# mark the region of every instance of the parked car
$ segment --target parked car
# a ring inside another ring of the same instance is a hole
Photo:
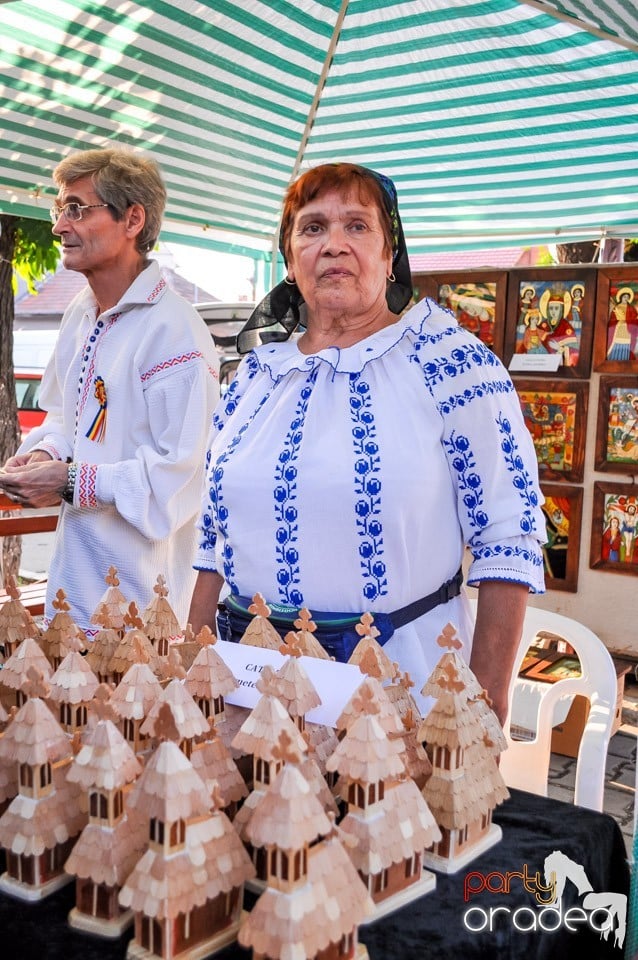
[[[38,405],[42,374],[52,354],[59,330],[25,330],[19,329],[14,331],[13,358],[15,388],[19,422],[22,438],[26,436],[30,430],[42,423],[46,414]]]
[[[223,302],[213,301],[193,304],[207,324],[220,355],[220,384],[222,394],[227,390],[241,359],[236,348],[236,339],[244,324],[254,310],[255,302]],[[252,331],[250,349],[265,343],[287,339],[287,335],[282,331]],[[302,327],[292,335],[293,337],[300,335]]]
[[[236,345],[236,337],[251,314],[255,306],[253,302],[228,302],[210,301],[193,304],[208,326],[220,356],[220,385],[222,393],[226,391],[234,375],[241,358],[237,352]]]

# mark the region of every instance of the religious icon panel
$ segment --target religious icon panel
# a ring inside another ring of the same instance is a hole
[[[557,373],[561,376],[579,378],[588,376],[590,370],[596,271],[589,269],[555,267],[551,269],[521,270],[510,272],[508,287],[508,302],[504,352],[506,364],[510,371],[533,375]]]

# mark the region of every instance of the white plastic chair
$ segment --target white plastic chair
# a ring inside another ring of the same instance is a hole
[[[568,617],[538,608],[528,607],[509,691],[510,710],[504,729],[509,748],[500,755],[500,770],[508,786],[545,796],[547,792],[554,710],[558,701],[565,696],[583,695],[590,701],[590,708],[578,751],[575,781],[574,804],[601,811],[603,807],[606,757],[613,723],[617,692],[617,678],[611,655],[599,637],[583,624]],[[513,740],[510,731],[511,708],[519,668],[530,645],[540,631],[552,633],[567,641],[575,651],[581,663],[581,676],[543,685],[543,690],[538,702],[534,740]],[[472,598],[471,603],[475,612],[477,601]]]

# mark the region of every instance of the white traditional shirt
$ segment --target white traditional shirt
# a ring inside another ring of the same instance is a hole
[[[250,596],[259,591],[268,601],[319,611],[389,613],[433,592],[456,573],[463,561],[466,544],[471,552],[468,583],[492,579],[525,583],[533,593],[544,591],[541,544],[546,540],[535,452],[510,376],[492,352],[432,301],[424,300],[393,324],[348,348],[327,348],[314,355],[303,355],[295,342],[262,345],[246,357],[215,414],[196,568],[220,572],[230,592]],[[384,649],[422,687],[442,652],[434,641],[449,620],[457,627],[469,657],[472,627],[468,604],[462,595],[397,630]]]
[[[48,413],[42,425],[29,433],[18,452],[45,448],[55,459],[73,459],[79,466],[73,505],[62,504],[48,580],[46,617],[54,615],[51,602],[60,587],[65,591],[76,624],[94,634],[90,619],[107,587],[105,580],[110,565],[117,567],[121,592],[142,611],[152,599],[157,575],[165,577],[169,600],[181,625],[185,625],[195,575],[192,568],[204,462],[212,411],[219,396],[217,352],[204,322],[192,306],[168,287],[155,260],[151,260],[115,306],[99,315],[94,295],[88,287],[73,300],[64,315],[54,354],[43,376],[40,404]],[[107,403],[102,412],[96,379],[102,379]]]

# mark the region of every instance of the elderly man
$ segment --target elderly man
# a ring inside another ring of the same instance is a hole
[[[51,602],[60,586],[65,591],[76,624],[91,633],[90,619],[105,590],[105,576],[111,564],[117,568],[123,594],[143,608],[153,597],[153,586],[159,573],[167,580],[171,604],[183,625],[193,584],[194,519],[199,510],[208,424],[218,393],[218,358],[208,329],[192,306],[168,288],[156,262],[148,257],[158,237],[167,194],[156,162],[144,155],[116,148],[75,153],[61,162],[52,174],[60,192],[52,208],[53,233],[61,239],[63,266],[85,275],[88,285],[70,304],[63,318],[55,352],[43,378],[40,403],[47,412],[43,425],[31,432],[0,475],[0,487],[18,503],[41,507],[63,501],[49,576],[47,616],[53,615]]]

